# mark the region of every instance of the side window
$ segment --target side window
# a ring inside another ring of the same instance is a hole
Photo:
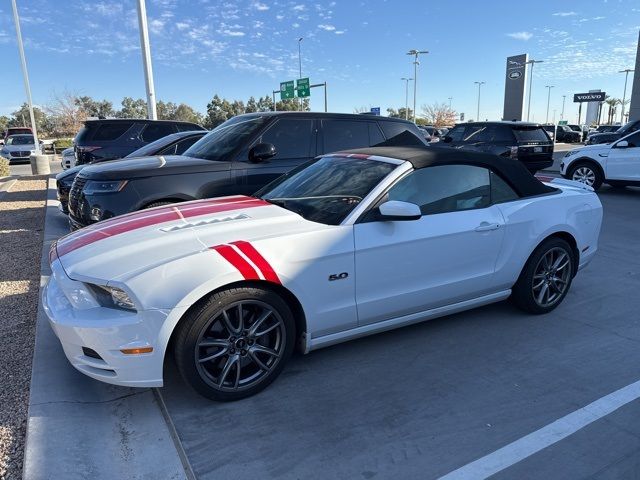
[[[141,139],[146,142],[149,143],[164,137],[170,134],[175,133],[175,128],[173,124],[165,123],[151,123],[146,125],[141,135]]]
[[[166,147],[157,153],[157,155],[172,155],[176,154],[177,145],[179,144],[175,143],[171,145]]]
[[[313,120],[309,119],[281,118],[269,130],[262,135],[262,143],[272,143],[276,148],[277,153],[276,159],[289,159],[311,157],[311,150],[313,138]]]
[[[384,138],[377,123],[369,123],[369,146],[373,146],[378,144],[384,142]]]
[[[133,123],[134,122],[118,122],[116,123],[108,123],[100,125],[93,135],[92,140],[95,141],[110,141],[115,140],[123,135],[126,131],[130,129]]]
[[[629,147],[640,147],[640,132],[638,132],[626,138]]]
[[[453,142],[458,142],[462,141],[464,135],[465,127],[463,126],[456,126],[447,133],[447,136],[451,138]]]
[[[414,171],[391,188],[388,193],[388,200],[398,200],[417,204],[420,208],[423,215],[435,214],[473,209],[484,208],[490,205],[491,201],[490,175],[488,169],[466,165],[446,165],[425,168]]]
[[[339,120],[322,120],[322,126],[324,141],[324,152],[328,153],[356,148],[369,147],[369,122],[361,121]]]
[[[502,203],[519,199],[520,198],[518,194],[498,175],[493,172],[490,172],[491,190],[491,203],[495,204],[498,203]]]
[[[187,138],[178,142],[175,146],[176,148],[174,154],[180,155],[182,154],[197,141],[202,137],[195,136],[193,137]]]

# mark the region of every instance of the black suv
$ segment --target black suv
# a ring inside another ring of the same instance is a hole
[[[555,138],[556,142],[573,143],[577,143],[582,141],[582,132],[574,130],[567,125],[557,125],[556,130],[556,136]]]
[[[75,145],[76,165],[81,165],[100,162],[123,157],[140,148],[163,137],[177,132],[199,130],[205,130],[202,126],[192,123],[175,121],[136,119],[85,120],[83,127],[75,138]]]
[[[69,221],[72,229],[128,212],[169,203],[212,197],[239,194],[250,195],[282,174],[320,154],[381,144],[426,145],[415,124],[401,119],[357,115],[302,112],[265,112],[237,116],[219,126],[189,148],[183,155],[148,157],[110,162],[88,166],[79,172],[72,186],[69,198]]]
[[[616,130],[612,132],[591,134],[588,138],[586,143],[590,145],[595,144],[611,143],[623,137],[636,131],[640,130],[640,120],[636,120],[627,123]]]
[[[456,148],[467,150],[477,151],[510,157],[521,161],[530,172],[534,173],[539,170],[550,167],[553,163],[553,142],[541,125],[530,123],[507,121],[495,121],[493,122],[473,122],[457,125],[446,134],[442,141],[432,145],[432,148]]]

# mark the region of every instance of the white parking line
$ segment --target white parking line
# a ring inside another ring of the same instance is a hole
[[[595,401],[578,410],[571,413],[540,429],[462,467],[443,476],[440,480],[459,480],[484,479],[501,471],[521,461],[547,447],[556,443],[601,418],[609,414],[640,397],[640,380],[620,389]]]

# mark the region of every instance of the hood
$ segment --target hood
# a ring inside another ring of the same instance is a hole
[[[73,180],[79,171],[83,169],[86,165],[80,165],[68,169],[56,175],[56,181],[60,182],[66,180],[70,182]]]
[[[308,221],[288,210],[253,197],[234,196],[188,202],[145,210],[107,220],[79,230],[60,239],[56,245],[56,254],[68,276],[75,280],[92,282],[99,281],[124,281],[146,270],[169,263],[173,260],[203,252],[215,246],[237,241],[255,241],[266,238],[313,231],[332,227]]]
[[[23,145],[4,145],[4,147],[1,147],[6,151],[10,152],[23,151],[31,151],[35,150],[35,144],[27,144]]]
[[[207,160],[179,155],[171,155],[169,156],[154,156],[112,160],[87,166],[83,171],[83,177],[99,180],[110,180],[129,179],[139,177],[201,172],[205,171],[226,170],[230,169],[231,162]]]

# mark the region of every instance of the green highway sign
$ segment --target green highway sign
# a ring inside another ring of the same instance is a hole
[[[297,96],[302,98],[303,97],[309,97],[310,95],[310,84],[308,76],[307,78],[302,78],[297,80],[297,86],[296,84],[297,92]]]
[[[566,125],[568,124],[568,120],[560,120],[558,123],[558,125]]]
[[[281,100],[289,99],[293,99],[295,96],[295,92],[294,81],[288,81],[284,82],[280,82],[280,90]]]

